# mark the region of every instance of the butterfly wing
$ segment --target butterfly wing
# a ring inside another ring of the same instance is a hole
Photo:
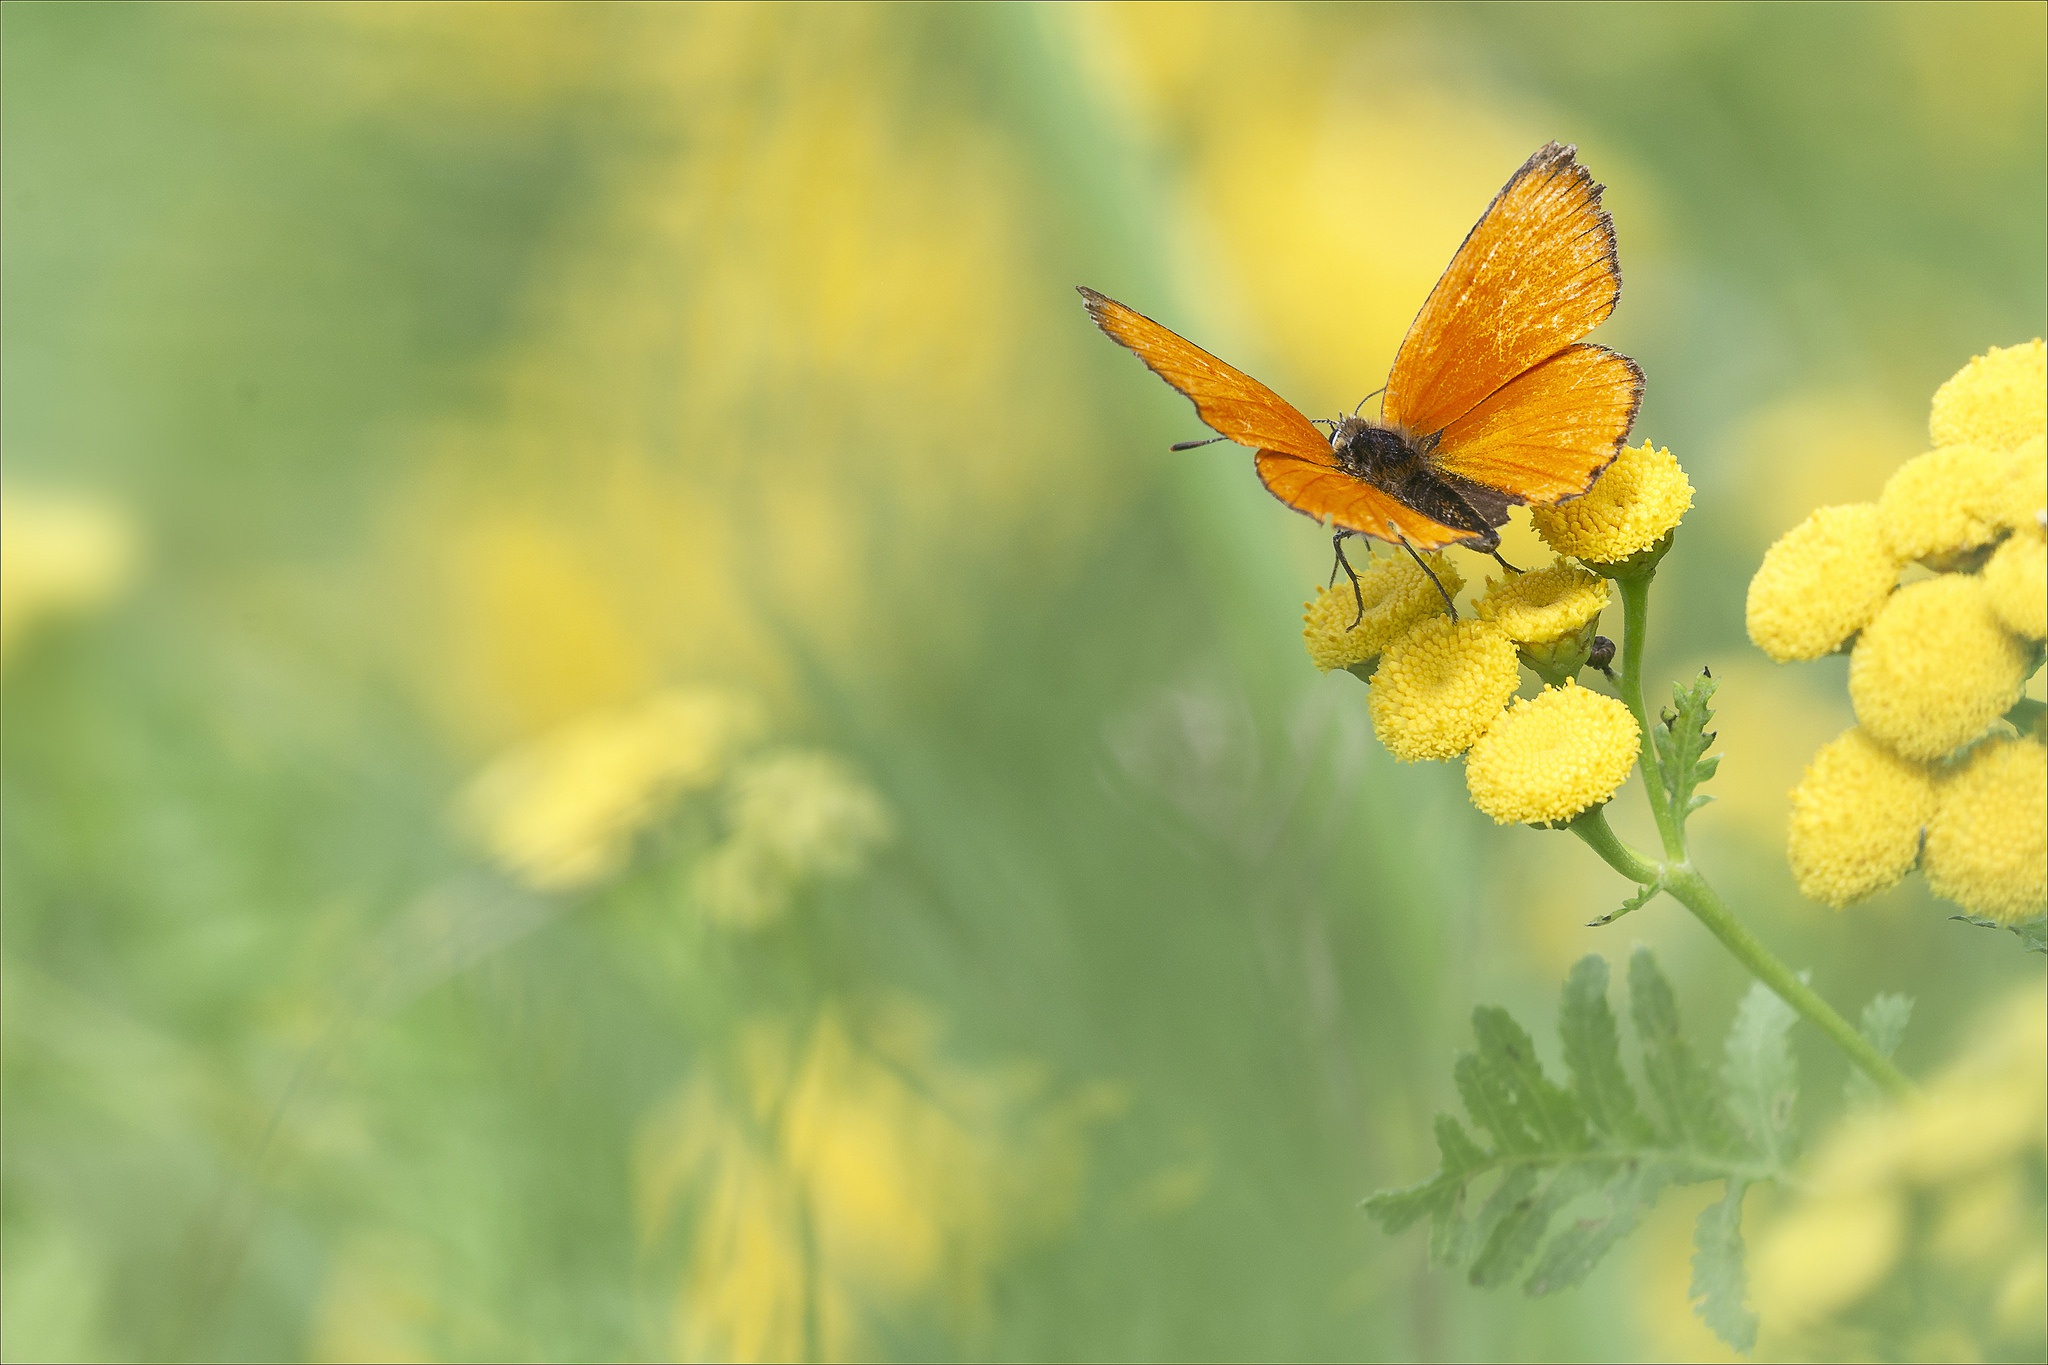
[[[1631,359],[1597,345],[1578,342],[1503,385],[1445,428],[1430,461],[1432,468],[1500,491],[1514,500],[1544,507],[1583,493],[1619,454],[1640,405],[1643,386],[1642,372]]]
[[[1282,502],[1319,521],[1392,543],[1405,539],[1417,550],[1430,550],[1475,539],[1475,531],[1447,526],[1390,495],[1385,491],[1327,463],[1297,458],[1270,450],[1260,450],[1255,462],[1261,481]]]
[[[1408,331],[1390,373],[1382,410],[1384,421],[1420,437],[1446,430],[1502,387],[1586,335],[1613,311],[1621,288],[1612,219],[1600,206],[1601,188],[1575,160],[1575,148],[1552,143],[1538,150],[1509,180],[1467,236]]]
[[[1193,402],[1202,421],[1221,435],[1237,443],[1329,467],[1335,463],[1329,442],[1304,416],[1267,387],[1125,305],[1085,287],[1078,289],[1092,318],[1107,335],[1136,354],[1156,374]]]

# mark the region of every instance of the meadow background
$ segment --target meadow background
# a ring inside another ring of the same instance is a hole
[[[0,1348],[10,1358],[1621,1358],[1718,1356],[1684,1305],[1691,1213],[1685,1192],[1580,1291],[1542,1300],[1473,1291],[1356,1211],[1362,1194],[1433,1170],[1429,1130],[1475,1002],[1505,1001],[1543,1033],[1572,960],[1654,943],[1694,1027],[1717,1035],[1747,982],[1670,901],[1595,932],[1623,887],[1572,840],[1487,824],[1452,765],[1398,766],[1373,741],[1358,680],[1315,673],[1298,642],[1299,604],[1328,570],[1326,537],[1265,495],[1235,447],[1166,453],[1199,430],[1185,404],[1089,327],[1071,287],[1085,282],[1162,319],[1323,415],[1375,389],[1412,314],[1489,196],[1547,138],[1577,143],[1617,219],[1626,293],[1603,334],[1649,376],[1638,433],[1674,450],[1699,491],[1660,588],[1652,678],[1715,667],[1725,761],[1694,846],[1757,931],[1846,1010],[1884,988],[1918,996],[1906,1069],[1949,1056],[1982,1002],[2040,973],[2004,936],[1953,924],[1917,880],[1841,915],[1799,899],[1782,860],[1785,796],[1808,753],[1849,723],[1841,660],[1775,669],[1743,638],[1742,591],[1766,544],[1817,504],[1865,498],[1925,443],[1926,399],[1972,353],[2041,335],[2048,306],[2048,9],[2038,4],[1250,7],[56,6],[0,8],[0,425],[5,477],[0,973]],[[1828,1121],[1843,1064],[1807,1038],[1808,1120]]]

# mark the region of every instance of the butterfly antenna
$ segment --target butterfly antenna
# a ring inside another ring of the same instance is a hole
[[[1169,447],[1171,452],[1180,452],[1197,448],[1228,439],[1220,436],[1199,440],[1194,440],[1175,443]]]
[[[1409,542],[1390,522],[1389,527],[1399,539],[1404,548],[1435,585],[1442,596],[1453,621],[1459,619],[1453,599],[1433,570],[1427,565]]]
[[[1334,584],[1337,568],[1341,567],[1348,577],[1353,588],[1357,606],[1356,615],[1347,630],[1355,629],[1362,620],[1364,608],[1362,593],[1359,577],[1348,561],[1343,548],[1343,542],[1354,533],[1348,530],[1335,532],[1332,539],[1335,560],[1330,577],[1330,585]]]
[[[1356,417],[1363,406],[1364,402],[1368,401],[1372,398],[1385,392],[1384,384],[1381,388],[1369,393],[1362,398],[1354,409],[1353,417]]]

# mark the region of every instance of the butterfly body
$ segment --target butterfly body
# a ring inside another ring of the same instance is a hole
[[[1621,451],[1641,401],[1642,373],[1631,359],[1580,339],[1611,314],[1621,291],[1612,220],[1600,206],[1601,188],[1575,160],[1575,148],[1551,142],[1516,171],[1465,239],[1408,331],[1387,381],[1380,421],[1341,418],[1327,436],[1273,391],[1136,311],[1086,287],[1079,291],[1098,326],[1194,403],[1200,419],[1221,436],[1254,449],[1257,474],[1278,500],[1330,527],[1425,551],[1455,544],[1492,552],[1512,505],[1549,506],[1583,494]]]

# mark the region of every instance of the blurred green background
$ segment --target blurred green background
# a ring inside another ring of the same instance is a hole
[[[1924,444],[1927,397],[1973,353],[2040,335],[2048,301],[2043,5],[1147,7],[118,6],[9,4],[0,10],[6,587],[0,1349],[26,1358],[1314,1357],[1715,1358],[1686,1307],[1687,1199],[1575,1292],[1542,1301],[1470,1290],[1356,1212],[1361,1194],[1432,1170],[1429,1129],[1475,1002],[1505,1001],[1543,1034],[1568,963],[1652,941],[1708,1037],[1747,983],[1670,902],[1596,932],[1621,883],[1570,840],[1486,823],[1451,765],[1397,766],[1372,739],[1359,682],[1315,673],[1298,643],[1299,603],[1327,570],[1327,539],[1265,495],[1235,447],[1166,454],[1199,429],[1183,403],[1089,327],[1071,287],[1084,282],[1159,316],[1320,415],[1378,386],[1406,323],[1492,191],[1544,139],[1572,140],[1609,191],[1628,286],[1603,339],[1640,359],[1650,383],[1637,433],[1674,450],[1699,492],[1661,586],[1651,674],[1721,677],[1722,800],[1696,822],[1703,859],[1760,932],[1845,1010],[1882,988],[1918,996],[1908,1070],[1947,1056],[1977,1001],[2039,971],[2002,936],[1951,923],[1917,880],[1842,915],[1799,900],[1781,858],[1786,793],[1810,751],[1849,723],[1841,661],[1774,669],[1743,639],[1743,588],[1765,545],[1817,503],[1865,498]],[[1830,1116],[1841,1061],[1809,1048],[1808,1120]]]

